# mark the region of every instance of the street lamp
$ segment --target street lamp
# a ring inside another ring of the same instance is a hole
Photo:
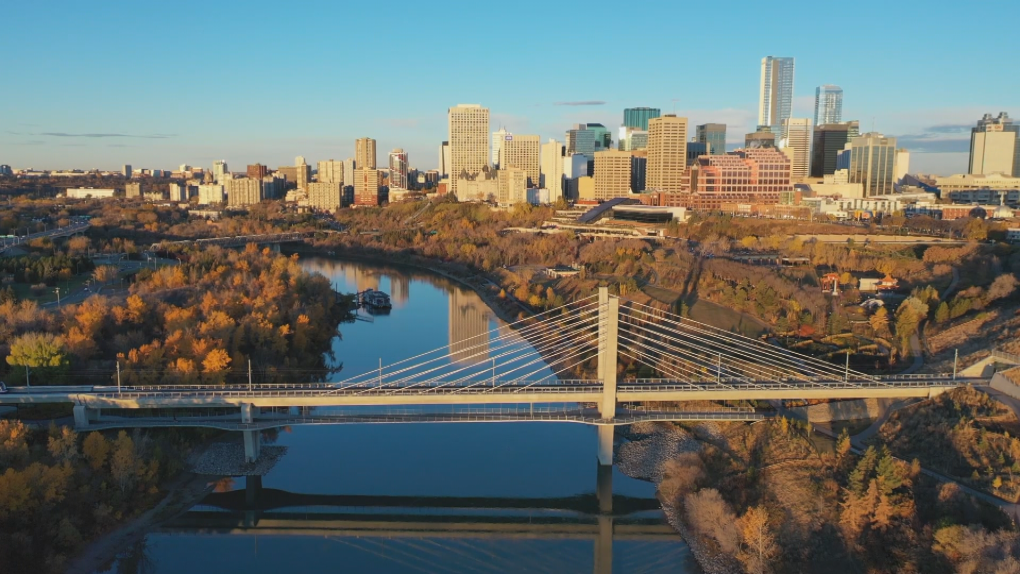
[[[60,290],[59,286],[55,288],[58,306],[58,309],[61,305],[60,300]]]

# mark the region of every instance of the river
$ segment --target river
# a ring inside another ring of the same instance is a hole
[[[221,572],[265,573],[325,571],[366,572],[700,572],[686,545],[666,524],[652,484],[627,477],[617,470],[598,472],[595,427],[571,423],[426,423],[296,426],[277,433],[274,444],[289,448],[273,469],[257,480],[237,477],[185,514],[156,528],[134,547],[125,548],[109,572],[186,573]],[[445,278],[421,271],[305,256],[304,268],[327,276],[340,291],[351,292],[371,287],[391,294],[393,311],[341,326],[342,336],[333,341],[334,360],[345,366],[336,381],[405,358],[488,331],[501,323],[475,293]],[[599,511],[598,489],[612,489],[612,512]]]

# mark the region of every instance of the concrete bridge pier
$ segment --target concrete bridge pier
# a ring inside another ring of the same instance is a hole
[[[101,409],[91,407],[81,404],[73,405],[73,413],[74,425],[76,430],[83,430],[88,428],[90,422],[101,420],[102,416]]]
[[[242,403],[241,406],[241,423],[251,424],[253,422],[253,418],[259,416],[259,408],[250,403]]]
[[[593,572],[596,574],[612,574],[613,570],[612,566],[613,548],[613,524],[614,520],[612,516],[600,515],[598,518],[598,533],[594,543],[594,563]]]
[[[598,461],[600,466],[612,467],[613,463],[613,451],[614,443],[615,425],[607,424],[602,424],[597,426],[598,447]]]
[[[245,461],[248,463],[252,463],[256,461],[260,455],[261,441],[261,431],[257,430],[242,430],[245,453]]]
[[[246,507],[250,509],[259,507],[257,505],[261,495],[262,485],[262,476],[257,475],[245,476],[245,497]]]

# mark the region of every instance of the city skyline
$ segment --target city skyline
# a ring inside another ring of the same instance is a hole
[[[222,158],[232,167],[260,162],[273,167],[287,165],[300,153],[313,164],[321,159],[354,157],[354,139],[369,136],[383,149],[404,148],[414,168],[435,169],[437,145],[446,138],[446,109],[462,102],[476,102],[492,110],[489,133],[504,125],[511,132],[559,139],[575,123],[602,123],[615,135],[626,108],[648,106],[689,118],[691,124],[726,123],[728,148],[733,150],[756,125],[760,60],[771,53],[797,59],[791,118],[813,118],[814,88],[827,83],[839,84],[848,94],[842,118],[860,120],[862,129],[894,136],[913,153],[917,171],[943,166],[945,172],[966,172],[970,127],[985,113],[1009,112],[1017,117],[1015,94],[1020,82],[1014,74],[985,77],[980,86],[955,81],[938,90],[923,90],[905,76],[936,78],[982,53],[1006,53],[1010,48],[1007,37],[993,34],[974,47],[917,43],[898,28],[904,20],[919,28],[953,24],[974,29],[982,24],[986,10],[948,7],[933,14],[907,6],[867,2],[845,17],[844,25],[884,40],[863,58],[846,61],[812,49],[806,37],[781,38],[761,47],[728,47],[710,60],[685,62],[684,73],[649,76],[650,70],[670,66],[678,38],[661,18],[647,20],[649,47],[639,53],[600,56],[599,70],[613,81],[566,79],[560,65],[542,64],[533,76],[542,89],[524,92],[507,90],[501,70],[540,50],[538,46],[487,56],[468,47],[484,39],[473,30],[462,45],[440,46],[430,55],[413,49],[413,35],[379,43],[366,34],[374,12],[362,5],[342,13],[350,38],[295,34],[274,40],[244,35],[245,24],[256,24],[259,10],[239,10],[234,25],[218,29],[218,41],[161,46],[144,40],[170,29],[170,21],[183,11],[208,12],[211,7],[185,2],[174,10],[162,7],[123,11],[112,6],[83,8],[70,3],[46,13],[48,32],[45,43],[28,27],[15,27],[0,40],[0,47],[18,55],[18,89],[0,94],[0,162],[21,168],[117,169],[124,164],[163,169],[183,163],[207,166]],[[450,82],[447,73],[423,73],[418,84],[396,89],[353,90],[317,71],[324,65],[342,67],[344,73],[386,77],[381,61],[398,53],[409,70],[433,70],[436,58],[478,71]],[[538,31],[556,40],[540,49],[553,50],[579,40],[588,30],[611,21],[612,5],[594,4],[566,25],[565,7],[534,23]],[[254,74],[268,82],[285,65],[289,76],[310,78],[296,85],[281,79],[278,88],[242,94],[230,78]],[[418,5],[398,3],[393,7],[424,28],[441,21],[441,16]],[[768,6],[748,4],[735,32],[750,30],[754,20],[768,16]],[[41,7],[24,3],[10,7],[9,21],[41,19]],[[288,30],[304,24],[308,10],[280,14],[276,23]],[[813,12],[806,3],[793,3],[791,24],[810,22]],[[138,71],[124,82],[94,71],[120,67]],[[375,59],[353,58],[353,47],[367,41],[375,51]],[[1017,5],[1002,5],[995,12],[1009,22],[1020,16]],[[692,30],[681,36],[685,44],[706,39],[708,32]],[[510,14],[508,22],[524,21],[527,3]],[[711,6],[695,6],[691,17],[712,16]],[[225,68],[206,80],[203,70],[214,63]],[[144,50],[123,51],[123,42],[144,42]],[[317,14],[323,19],[342,8],[326,5]],[[880,6],[885,17],[877,20],[866,15]],[[652,10],[673,11],[671,4],[658,3]],[[480,7],[482,18],[496,9]]]

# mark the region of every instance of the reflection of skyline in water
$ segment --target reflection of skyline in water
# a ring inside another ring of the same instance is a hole
[[[482,336],[494,327],[489,323],[495,318],[488,306],[477,293],[444,278],[431,274],[402,269],[392,269],[324,258],[316,258],[309,268],[331,279],[335,288],[341,291],[363,291],[367,289],[387,291],[396,310],[406,306],[409,300],[412,280],[425,282],[446,292],[448,309],[448,330],[446,344],[450,346],[451,361],[460,364],[470,364],[483,362],[488,359],[489,339]]]
[[[451,360],[457,363],[471,364],[483,361],[488,358],[489,337],[485,336],[489,329],[490,309],[475,292],[456,289],[449,292],[449,333],[448,337],[450,348]]]

